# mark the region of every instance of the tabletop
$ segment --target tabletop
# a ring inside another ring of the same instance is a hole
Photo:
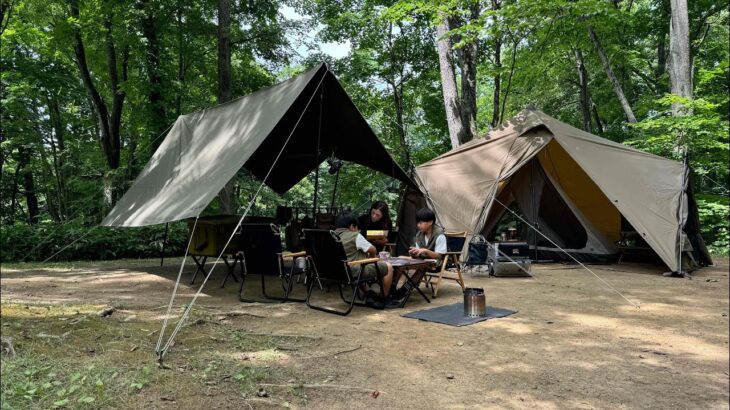
[[[385,260],[395,268],[413,268],[426,265],[431,265],[437,263],[437,260],[433,259],[418,259],[407,257],[391,257]]]

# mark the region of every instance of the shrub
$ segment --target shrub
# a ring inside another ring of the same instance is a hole
[[[54,260],[101,260],[127,258],[147,258],[160,256],[165,229],[165,225],[133,228],[122,228],[84,225],[77,220],[64,223],[45,223],[34,226],[19,224],[3,226],[0,238],[0,262],[43,261],[68,245]],[[165,253],[166,256],[183,255],[188,235],[186,223],[182,222],[170,223]]]
[[[710,252],[714,255],[720,255],[727,256],[730,242],[730,233],[728,229],[728,219],[730,215],[730,209],[728,197],[719,195],[697,195],[697,201],[702,235]]]

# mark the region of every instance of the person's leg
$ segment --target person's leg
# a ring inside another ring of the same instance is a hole
[[[401,270],[399,269],[393,271],[392,283],[397,287],[398,284],[402,275]]]
[[[391,288],[391,284],[393,283],[393,275],[394,271],[392,265],[389,263],[387,263],[387,271],[386,275],[382,278],[383,290],[383,295],[386,299],[389,296]]]

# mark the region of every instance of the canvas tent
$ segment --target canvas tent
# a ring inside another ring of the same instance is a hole
[[[401,236],[410,235],[415,229],[411,220],[416,209],[425,205],[432,207],[437,215],[437,222],[448,230],[489,234],[506,211],[505,206],[517,207],[524,219],[576,258],[586,261],[608,261],[615,258],[619,251],[616,244],[628,224],[642,238],[670,269],[677,271],[680,239],[684,250],[693,251],[683,256],[682,265],[685,270],[711,262],[699,232],[696,206],[687,182],[688,171],[683,164],[663,158],[587,133],[559,121],[537,110],[526,109],[505,124],[484,136],[469,142],[418,167],[415,172],[415,180],[420,188],[406,194],[401,209]],[[523,236],[542,257],[558,259],[566,255],[532,228],[524,227]],[[680,217],[684,230],[680,232]]]
[[[108,226],[142,226],[168,222],[198,216],[242,166],[279,194],[286,192],[330,156],[362,165],[414,186],[413,182],[388,153],[328,67],[323,63],[307,72],[276,85],[214,107],[178,117],[168,134],[133,184],[101,223]]]

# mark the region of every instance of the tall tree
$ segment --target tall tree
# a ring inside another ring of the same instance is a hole
[[[231,25],[231,5],[230,0],[218,0],[218,27],[217,31],[218,69],[218,85],[217,100],[218,104],[222,104],[231,100],[232,96],[231,61],[231,37],[230,33]],[[235,207],[235,179],[228,181],[218,195],[220,205],[218,210],[222,214],[234,214],[236,210]]]
[[[479,48],[479,43],[478,38],[468,31],[460,39],[460,46],[457,50],[457,54],[459,58],[461,78],[461,110],[463,130],[463,136],[461,143],[467,142],[473,139],[477,134],[477,127],[476,123],[477,113],[477,63]],[[479,0],[473,0],[468,3],[467,10],[468,18],[462,23],[462,27],[468,25],[475,24],[479,24],[481,13],[481,4]]]
[[[147,97],[149,105],[149,120],[150,126],[149,137],[152,141],[152,149],[156,149],[161,141],[158,137],[165,129],[168,123],[166,108],[162,93],[163,87],[163,82],[161,62],[161,41],[159,33],[159,21],[162,17],[163,10],[159,8],[158,3],[150,0],[139,0],[137,7],[141,13],[140,21],[145,42],[145,69],[147,73],[148,83]]]
[[[574,51],[576,59],[576,63],[579,81],[580,98],[579,100],[583,123],[583,129],[588,132],[592,132],[591,119],[591,110],[590,97],[588,91],[588,73],[585,66],[582,51],[576,48]]]
[[[101,95],[93,78],[88,66],[86,49],[79,24],[80,18],[80,13],[78,0],[70,0],[70,16],[77,22],[74,27],[72,36],[75,60],[98,121],[99,131],[99,139],[107,170],[115,170],[120,167],[121,145],[120,130],[126,93],[120,84],[127,81],[129,56],[129,44],[122,45],[121,60],[121,77],[119,72],[117,47],[113,34],[113,12],[109,3],[104,3],[106,11],[102,17],[108,81],[112,96],[111,111],[107,102]],[[111,176],[107,174],[104,178],[104,202],[107,207],[111,207],[114,202],[114,183]]]
[[[438,58],[441,77],[441,83],[447,124],[452,148],[456,148],[463,142],[468,141],[466,134],[467,127],[465,127],[462,114],[461,101],[458,94],[452,52],[453,49],[450,34],[449,18],[443,14],[441,23],[436,26]]]
[[[605,72],[613,87],[613,90],[617,97],[629,123],[636,123],[637,121],[630,104],[624,93],[621,83],[614,73],[607,55],[593,27],[589,24],[587,28],[589,35],[594,47],[600,58]]]
[[[493,80],[494,84],[493,97],[493,111],[491,125],[493,128],[498,126],[501,122],[500,102],[501,86],[501,72],[502,66],[501,57],[503,36],[499,29],[494,37],[494,56],[493,60],[494,68],[494,75]],[[500,9],[501,5],[501,0],[492,0],[492,10],[496,12]]]
[[[690,49],[690,39],[688,9],[686,0],[670,0],[671,7],[671,11],[669,35],[669,55],[668,68],[671,87],[671,92],[677,96],[689,99],[693,99],[692,71]],[[674,115],[684,115],[682,105],[674,103],[673,110]]]
[[[19,146],[19,151],[18,168],[22,175],[23,179],[23,186],[28,212],[28,223],[32,225],[37,224],[39,220],[39,213],[38,197],[36,193],[35,183],[33,171],[31,165],[31,157],[29,149],[23,146]]]

